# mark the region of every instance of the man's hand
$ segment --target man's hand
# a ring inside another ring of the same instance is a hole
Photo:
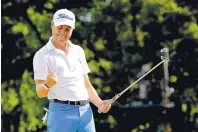
[[[50,72],[47,77],[46,80],[46,85],[50,88],[54,86],[55,85],[56,85],[58,79],[55,73],[51,72]]]
[[[109,100],[103,100],[103,101],[100,105],[98,109],[103,113],[106,113],[110,110],[111,106],[111,104],[107,101]]]

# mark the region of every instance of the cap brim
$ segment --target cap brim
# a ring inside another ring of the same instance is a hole
[[[72,27],[74,30],[75,28],[74,23],[72,22],[67,21],[63,22],[54,22],[55,27],[56,26],[65,25]]]

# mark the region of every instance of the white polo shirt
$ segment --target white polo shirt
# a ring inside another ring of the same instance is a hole
[[[47,96],[49,100],[50,99],[68,100],[73,101],[84,100],[88,100],[88,92],[86,88],[85,89],[84,76],[85,75],[90,72],[85,56],[84,51],[80,46],[70,43],[69,46],[68,54],[64,53],[62,50],[55,48],[50,38],[48,42],[48,43],[38,51],[36,53],[33,59],[34,76],[34,80],[46,80],[46,78],[49,72],[55,72],[57,76],[58,80],[56,85],[51,88],[50,89]]]

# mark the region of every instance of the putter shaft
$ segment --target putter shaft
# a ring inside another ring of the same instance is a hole
[[[132,87],[142,79],[155,69],[159,66],[164,62],[168,60],[163,60],[160,62],[146,73],[143,75],[138,79],[126,88],[120,93],[115,95],[114,97],[108,100],[108,103],[111,104],[116,101],[119,97]],[[101,113],[101,111],[102,110],[98,109],[98,112]]]

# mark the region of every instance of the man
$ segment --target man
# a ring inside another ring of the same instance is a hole
[[[108,112],[111,107],[107,100],[102,101],[93,87],[90,82],[88,75],[90,71],[85,57],[84,50],[79,46],[72,44],[70,40],[69,40],[75,27],[75,15],[70,11],[66,9],[60,9],[54,14],[51,26],[52,32],[52,36],[49,40],[47,44],[38,51],[35,55],[33,60],[34,74],[34,78],[36,85],[36,91],[38,96],[42,98],[47,96],[49,100],[49,112],[47,122],[49,132],[95,132],[95,126],[93,118],[93,114],[89,102],[90,101],[101,111],[104,113]]]

